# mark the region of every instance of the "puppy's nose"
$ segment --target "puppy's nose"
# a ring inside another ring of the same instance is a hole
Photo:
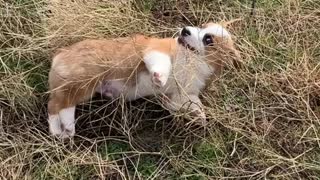
[[[181,32],[182,37],[183,36],[187,36],[191,35],[191,33],[188,29],[184,27]]]

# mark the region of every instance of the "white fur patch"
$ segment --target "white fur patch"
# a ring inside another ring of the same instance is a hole
[[[171,61],[170,56],[164,53],[156,51],[150,51],[145,54],[144,59],[145,64],[152,77],[153,83],[162,87],[165,85],[169,77],[171,68]]]
[[[153,95],[157,94],[155,90],[152,86],[153,82],[151,80],[149,73],[148,73],[142,72],[144,73],[140,73],[138,79],[138,83],[135,87],[126,89],[127,90],[125,94],[126,94],[126,98],[129,102],[130,101],[147,96],[152,95]]]
[[[62,136],[63,138],[67,137],[74,136],[75,132],[75,106],[67,108],[61,110],[59,113],[60,119],[61,117],[61,121],[63,128],[63,132]]]
[[[61,122],[58,114],[54,114],[56,115],[49,115],[48,124],[49,122],[49,130],[52,135],[57,136],[55,135],[60,135],[62,132],[61,126]]]
[[[189,26],[185,27],[186,29],[190,31],[191,35],[183,37],[186,43],[192,47],[200,51],[201,53],[204,49],[203,38],[206,34],[216,35],[215,36],[223,37],[227,38],[232,36],[231,35],[225,28],[218,24],[213,24],[215,25],[211,25],[204,29],[201,29],[197,27],[193,27]],[[180,33],[181,35],[181,32]]]
[[[208,33],[216,36],[225,37],[229,37],[231,36],[229,32],[224,28],[221,25],[217,24],[213,24],[215,25],[210,25],[210,26],[201,31],[202,36]]]
[[[185,36],[184,39],[190,46],[198,50],[202,50],[204,48],[202,40],[203,36],[201,33],[201,29],[197,27],[194,27],[189,26],[185,27],[185,28],[190,31],[191,35],[189,36]]]

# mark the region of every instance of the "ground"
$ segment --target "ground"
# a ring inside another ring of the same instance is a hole
[[[251,0],[164,0],[160,1],[152,0],[91,1],[69,0],[64,1],[20,0],[0,0],[0,175],[1,179],[206,179],[318,179],[320,175],[320,60],[320,0],[257,0],[253,10]],[[49,136],[46,118],[46,104],[48,99],[47,78],[51,57],[57,48],[87,38],[105,37],[110,38],[125,36],[137,32],[160,37],[172,37],[179,27],[186,25],[198,25],[210,21],[226,21],[242,17],[242,20],[234,23],[230,28],[244,62],[240,70],[228,66],[222,77],[211,84],[201,95],[208,116],[209,124],[207,128],[185,127],[182,117],[172,117],[151,98],[125,104],[121,100],[111,103],[107,100],[97,97],[90,102],[77,107],[77,136],[71,141],[60,141]]]

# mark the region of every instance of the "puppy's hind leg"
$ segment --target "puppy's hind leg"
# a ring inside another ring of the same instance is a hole
[[[62,132],[61,136],[63,136],[60,138],[64,138],[73,137],[75,134],[75,106],[71,106],[63,109],[59,112],[59,116],[61,119]]]
[[[52,114],[54,115],[49,114],[48,122],[49,124],[49,131],[51,135],[56,136],[60,136],[62,133],[61,121],[59,115],[60,114]]]
[[[51,93],[50,95],[50,99],[48,103],[48,117],[49,131],[51,135],[56,136],[61,136],[63,130],[62,129],[62,125],[61,120],[59,115],[59,111],[63,108],[63,102],[59,100],[59,99],[56,95],[55,97],[55,93]]]
[[[49,128],[50,134],[59,138],[65,138],[74,136],[75,132],[75,107],[72,103],[68,103],[68,101],[61,92],[58,96],[55,92],[50,95],[50,99],[48,105],[48,113],[49,119],[48,117]]]

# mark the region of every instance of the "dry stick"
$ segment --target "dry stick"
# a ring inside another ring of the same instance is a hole
[[[251,11],[250,16],[254,16],[254,12],[256,4],[256,0],[252,0]]]

